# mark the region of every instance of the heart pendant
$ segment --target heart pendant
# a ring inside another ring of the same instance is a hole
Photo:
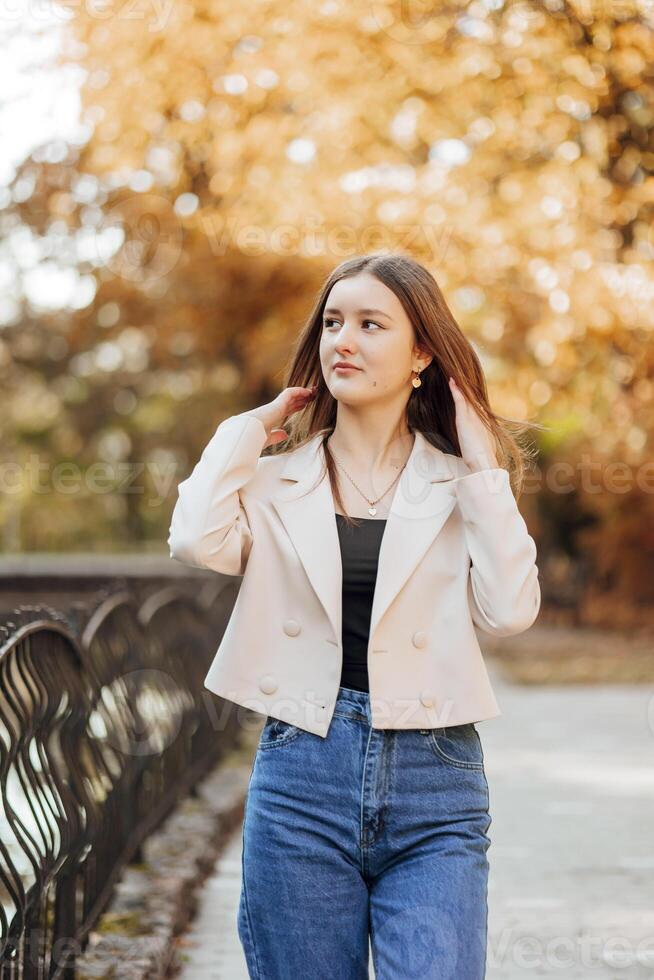
[[[371,516],[374,516],[376,513],[376,508],[374,507],[370,507],[368,511]]]

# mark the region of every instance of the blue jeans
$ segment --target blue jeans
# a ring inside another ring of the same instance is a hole
[[[260,736],[247,794],[243,830],[242,888],[238,913],[238,930],[250,977],[256,980],[363,980],[369,976],[369,939],[377,980],[484,980],[486,963],[489,799],[481,742],[474,723],[431,729],[380,730],[371,728],[369,694],[340,686],[334,715],[326,739],[268,716]]]

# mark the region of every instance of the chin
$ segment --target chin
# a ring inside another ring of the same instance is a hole
[[[361,392],[357,393],[351,392],[332,392],[336,401],[343,405],[354,408],[359,407],[364,407],[369,405],[373,405],[379,400],[374,391],[372,392]]]

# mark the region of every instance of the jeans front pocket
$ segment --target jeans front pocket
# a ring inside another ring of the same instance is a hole
[[[275,718],[271,716],[267,716],[260,737],[258,748],[264,750],[282,746],[287,744],[295,739],[302,733],[303,729],[279,719]]]
[[[445,763],[454,767],[484,771],[484,759],[481,741],[473,722],[452,726],[429,729],[429,742],[436,755]]]

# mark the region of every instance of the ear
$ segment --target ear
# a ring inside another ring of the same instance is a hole
[[[433,360],[433,355],[426,350],[414,344],[413,351],[413,356],[421,362],[421,371],[426,369]]]

